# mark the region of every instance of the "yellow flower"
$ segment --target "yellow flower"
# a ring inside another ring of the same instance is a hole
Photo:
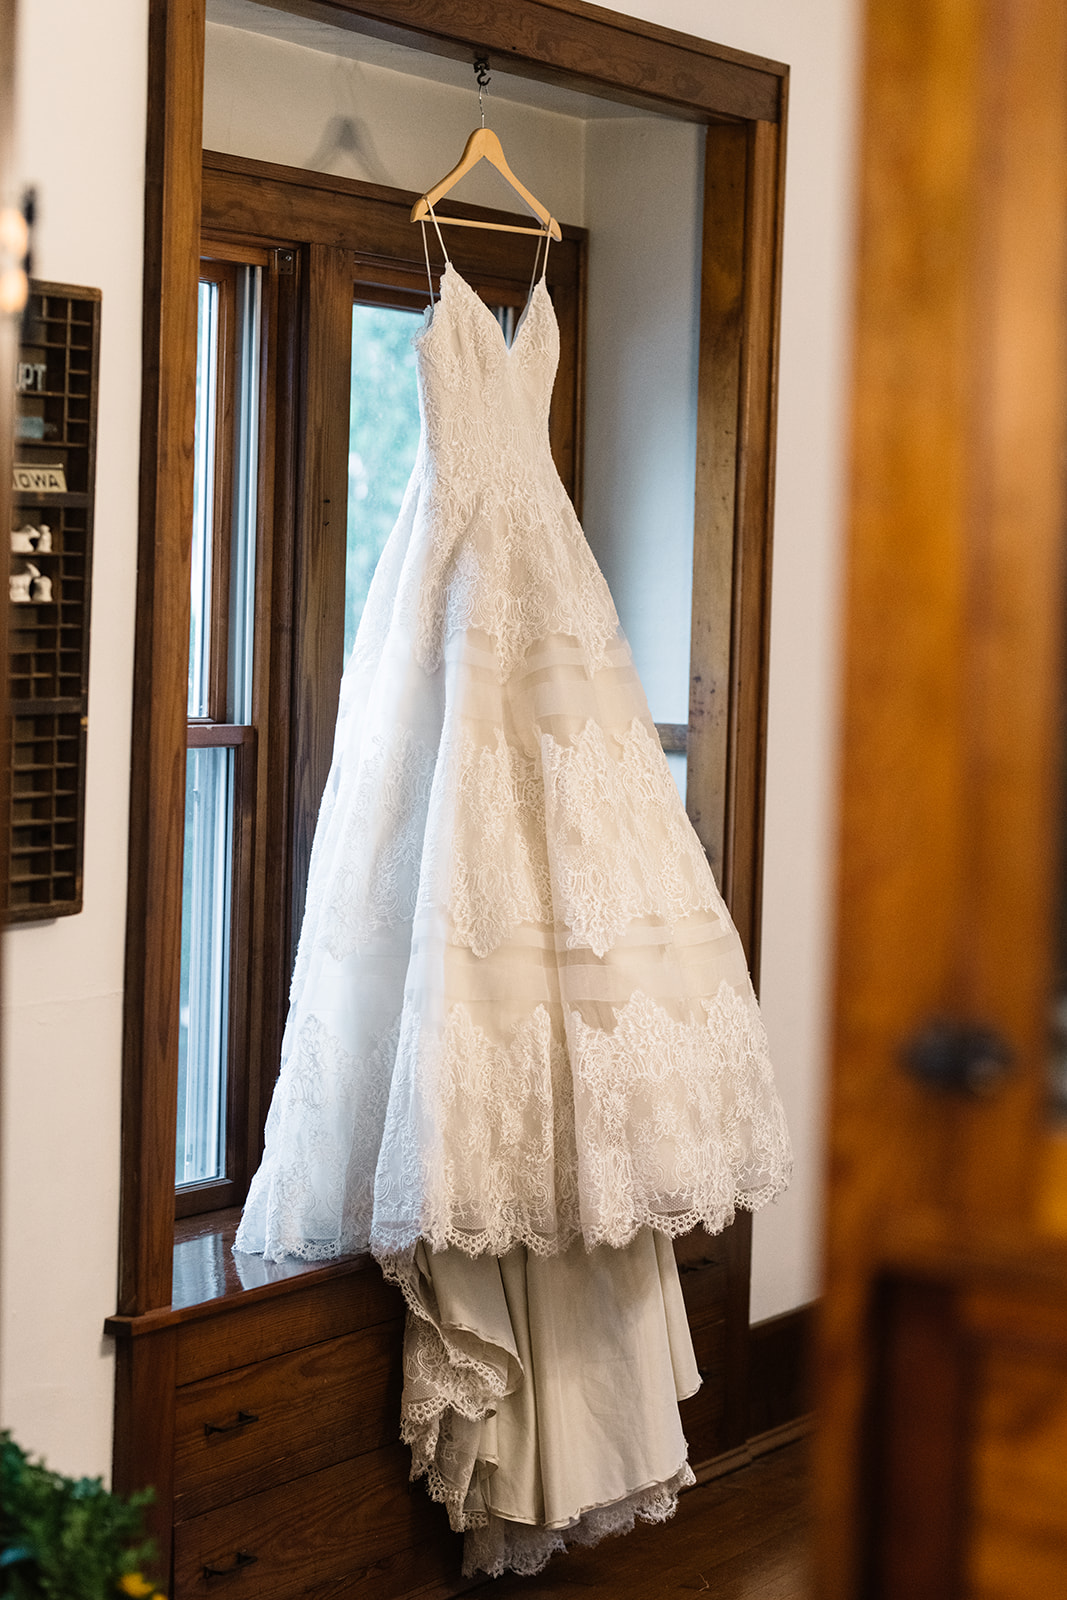
[[[145,1579],[140,1573],[135,1572],[124,1575],[120,1580],[118,1587],[121,1594],[131,1597],[135,1600],[152,1600],[153,1596],[163,1600],[154,1584]]]

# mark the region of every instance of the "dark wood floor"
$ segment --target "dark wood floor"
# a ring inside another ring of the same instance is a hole
[[[751,1465],[682,1495],[675,1518],[663,1526],[639,1525],[633,1534],[555,1558],[540,1576],[529,1578],[505,1577],[471,1590],[471,1600],[566,1600],[580,1592],[623,1600],[657,1600],[705,1594],[708,1600],[804,1600],[807,1593],[809,1516],[807,1500],[807,1442],[802,1440],[760,1458]]]

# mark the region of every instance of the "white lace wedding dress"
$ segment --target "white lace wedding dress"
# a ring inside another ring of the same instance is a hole
[[[711,1233],[775,1196],[789,1180],[789,1141],[742,949],[671,778],[613,604],[549,455],[548,417],[559,335],[543,272],[509,348],[492,312],[448,262],[431,319],[416,338],[423,436],[399,517],[379,564],[343,681],[334,757],[316,833],[281,1069],[266,1128],[266,1148],[236,1237],[238,1250],[321,1259],[370,1248],[409,1302],[402,1431],[431,1490],[467,1535],[468,1569],[536,1571],[554,1549],[669,1512],[689,1473],[676,1402],[699,1384],[669,1240],[701,1222]]]

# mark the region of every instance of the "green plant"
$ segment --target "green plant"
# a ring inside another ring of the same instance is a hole
[[[162,1597],[140,1571],[152,1558],[153,1546],[143,1538],[143,1509],[152,1497],[149,1491],[127,1499],[106,1490],[100,1479],[70,1479],[49,1470],[43,1462],[31,1460],[6,1431],[0,1433],[0,1600],[116,1600],[116,1596]]]

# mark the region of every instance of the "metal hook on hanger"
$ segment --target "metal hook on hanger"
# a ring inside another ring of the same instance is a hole
[[[485,113],[483,93],[487,89],[491,76],[489,59],[484,54],[475,56],[473,63],[478,89],[481,120],[481,127],[485,128]]]

